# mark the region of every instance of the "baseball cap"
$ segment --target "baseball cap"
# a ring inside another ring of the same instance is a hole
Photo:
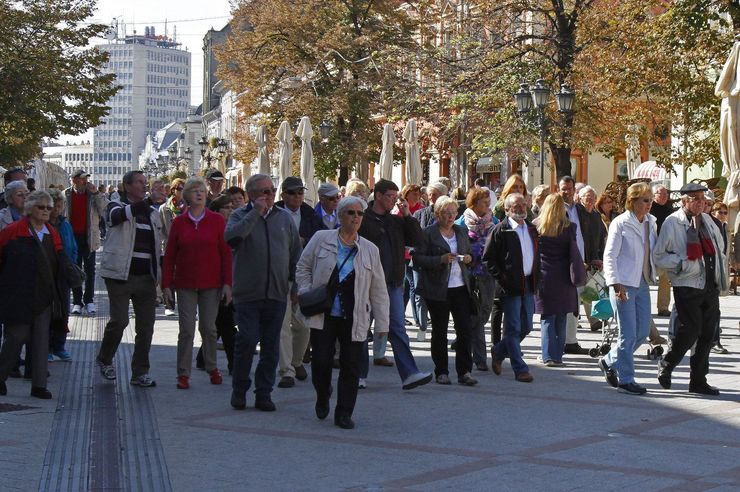
[[[213,169],[206,174],[206,179],[213,180],[223,180],[225,179],[223,173],[216,169]]]
[[[285,178],[281,185],[281,191],[291,191],[299,189],[305,189],[305,188],[301,179],[293,176],[290,176]]]
[[[85,178],[90,176],[90,174],[83,169],[77,169],[72,175],[73,178]]]
[[[318,195],[326,197],[333,197],[339,194],[339,188],[333,184],[328,182],[321,184],[318,190]]]

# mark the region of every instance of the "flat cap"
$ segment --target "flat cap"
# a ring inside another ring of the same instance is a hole
[[[282,191],[291,191],[299,189],[305,189],[304,185],[301,179],[297,177],[293,176],[288,176],[283,180],[281,187]]]
[[[329,197],[333,197],[339,194],[339,188],[335,185],[331,183],[325,182],[327,183],[323,183],[319,186],[318,193],[319,196]]]
[[[705,192],[709,190],[706,186],[696,183],[688,183],[681,187],[680,192],[682,194],[697,192]]]

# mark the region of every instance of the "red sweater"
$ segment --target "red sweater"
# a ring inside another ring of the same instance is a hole
[[[162,288],[199,289],[220,288],[224,285],[232,286],[232,257],[231,250],[224,239],[225,221],[222,215],[206,209],[205,215],[198,224],[197,228],[187,212],[175,218],[172,222],[163,263]]]
[[[70,196],[71,202],[71,215],[69,218],[73,231],[74,235],[83,235],[87,234],[87,219],[88,209],[87,205],[88,195],[86,190],[81,193],[76,192],[73,188]]]

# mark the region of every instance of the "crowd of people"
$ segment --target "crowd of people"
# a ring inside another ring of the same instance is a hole
[[[112,381],[118,377],[113,361],[129,320],[129,304],[133,304],[135,339],[129,383],[145,388],[157,385],[150,373],[149,356],[157,307],[164,303],[166,315],[179,317],[175,385],[182,390],[191,388],[195,325],[203,342],[194,359],[214,386],[224,382],[217,360],[217,340],[222,340],[231,379],[231,407],[244,410],[249,389],[254,386],[256,409],[274,412],[273,387],[289,388],[310,377],[304,365],[310,360],[317,418],[325,419],[331,411],[332,368],[339,368],[334,424],[350,430],[359,389],[367,386],[371,341],[373,365],[395,367],[405,391],[433,382],[450,386],[449,353],[452,349],[457,383],[470,388],[478,383],[473,371],[489,371],[501,376],[507,358],[516,381],[530,383],[535,379],[520,346],[533,328],[534,313],[539,314],[541,334],[540,363],[552,367],[564,366],[566,356],[589,353],[577,341],[581,318],[593,332],[604,328],[604,321],[591,316],[591,302],[580,299],[584,284],[596,274],[604,277],[619,336],[598,364],[608,384],[631,395],[647,392],[635,379],[633,352],[643,343],[665,344],[652,319],[649,286],[658,284],[658,316],[669,316],[670,288],[675,299],[670,348],[659,363],[657,379],[662,388],[671,388],[671,372],[692,349],[689,392],[708,395],[720,394],[707,380],[710,351],[721,352],[719,298],[728,288],[731,244],[727,233],[727,209],[704,185],[684,185],[675,209],[665,186],[636,183],[627,188],[623,213],[616,197],[564,176],[553,190],[542,184],[530,192],[520,176],[512,174],[499,190],[491,190],[481,178],[465,193],[444,177],[422,186],[379,179],[372,188],[354,177],[342,188],[328,182],[318,187],[318,204],[304,203],[305,186],[299,177],[287,177],[277,190],[270,175],[252,175],[242,187],[226,188],[223,173],[210,168],[204,177],[151,181],[138,169],[125,174],[117,190],[94,186],[83,169],[73,172],[70,188],[29,191],[25,170],[16,167],[5,173],[5,192],[0,198],[0,314],[3,341],[0,353],[0,394],[7,394],[6,380],[24,368],[34,397],[52,398],[46,383],[48,362],[73,359],[65,345],[70,315],[95,314],[95,275],[104,279],[110,311],[96,360],[101,376]],[[430,325],[433,373],[421,371],[412,353],[407,326],[416,327],[416,341],[426,341]],[[456,339],[447,340],[450,316]],[[386,358],[387,342],[392,346],[393,360]],[[491,346],[487,344],[486,327],[490,322]],[[405,319],[409,303],[413,321]]]

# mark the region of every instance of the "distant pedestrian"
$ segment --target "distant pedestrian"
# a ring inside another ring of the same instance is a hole
[[[50,214],[49,223],[56,229],[60,236],[62,243],[64,252],[70,261],[76,262],[77,256],[77,242],[74,236],[71,225],[63,214],[65,209],[65,197],[63,191],[58,189],[50,189],[49,193],[52,199],[54,207]],[[65,288],[61,293],[61,299],[63,299],[66,308],[62,317],[51,322],[49,350],[49,361],[51,362],[55,356],[64,361],[72,361],[72,356],[66,349],[66,342],[69,329],[68,325],[69,317],[68,300],[70,296],[70,288]]]
[[[3,175],[3,180],[6,190],[0,193],[0,211],[8,206],[9,202],[6,195],[7,191],[7,187],[11,182],[18,181],[22,181],[27,190],[26,178],[27,180],[27,174],[25,170],[21,167],[12,167],[6,171]]]
[[[0,211],[0,230],[2,230],[11,224],[21,219],[24,215],[24,206],[26,198],[29,194],[25,181],[13,181],[7,185],[4,191],[4,197],[7,201],[7,206]]]
[[[225,178],[222,172],[214,168],[209,168],[205,175],[205,180],[206,178],[208,188],[207,205],[210,205],[211,201],[221,194],[224,188],[225,182]]]

